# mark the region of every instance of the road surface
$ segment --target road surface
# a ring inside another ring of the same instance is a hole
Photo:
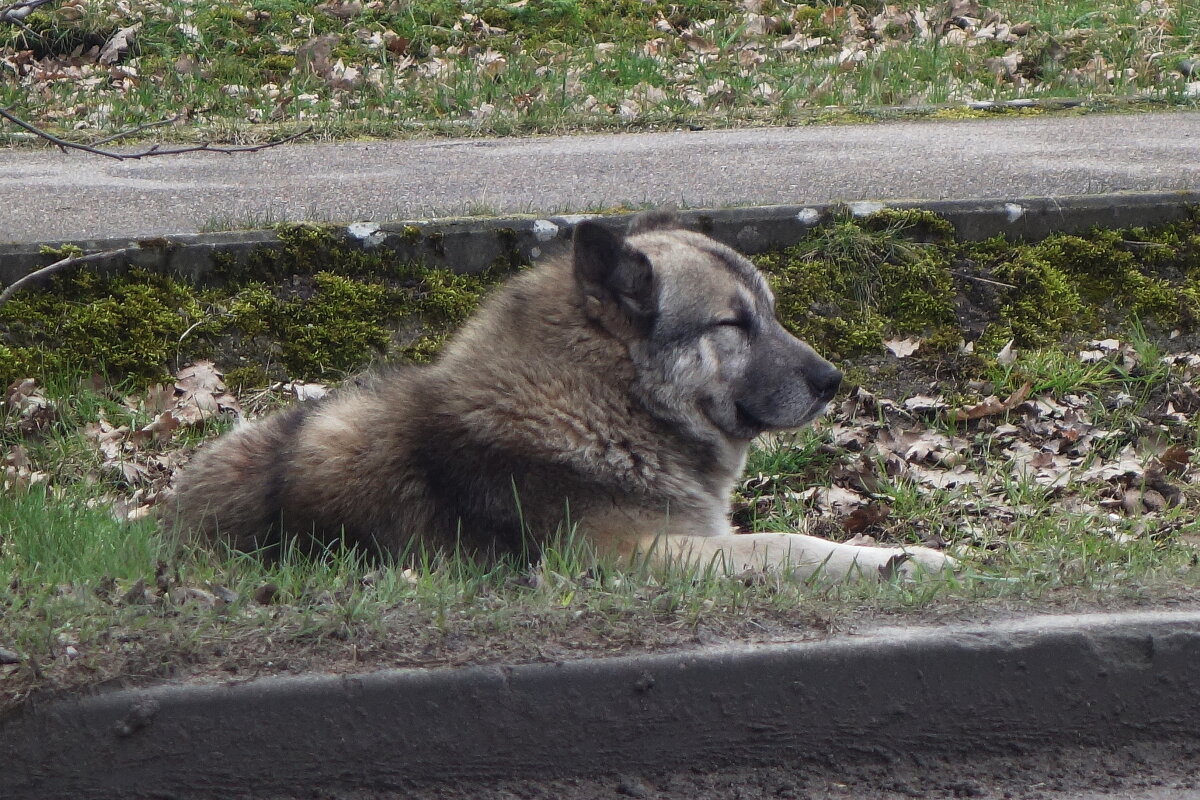
[[[953,122],[911,121],[839,126],[526,138],[295,144],[250,154],[226,155],[207,153],[120,162],[89,154],[48,149],[0,149],[0,241],[25,242],[189,233],[214,226],[255,227],[284,220],[380,221],[471,212],[567,213],[615,206],[671,203],[692,207],[878,199],[970,199],[1200,188],[1200,113],[1179,113],[1002,118]]]

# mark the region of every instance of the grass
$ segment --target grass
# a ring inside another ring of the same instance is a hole
[[[950,4],[795,4],[764,0],[760,14],[733,0],[586,2],[579,0],[535,0],[525,5],[492,0],[435,0],[343,6],[290,0],[248,0],[218,4],[97,0],[82,5],[45,5],[25,20],[26,28],[0,26],[0,55],[13,64],[16,79],[0,84],[0,104],[41,127],[69,135],[109,133],[183,114],[182,121],[140,135],[158,138],[252,141],[313,124],[319,137],[386,136],[436,133],[524,133],[659,127],[789,124],[863,118],[858,112],[888,107],[913,108],[1018,99],[1086,98],[1104,105],[1128,97],[1195,106],[1180,65],[1200,51],[1200,16],[1191,0],[1170,0],[1142,5],[1106,0],[1031,5],[1013,0],[984,1],[970,21],[950,21]],[[96,64],[99,49],[119,30],[140,23],[132,47],[112,64]]]

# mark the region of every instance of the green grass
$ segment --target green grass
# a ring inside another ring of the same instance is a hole
[[[143,137],[247,141],[313,124],[319,137],[390,136],[432,132],[508,134],[629,128],[821,122],[842,118],[835,112],[1029,98],[1083,97],[1103,103],[1144,96],[1172,104],[1195,105],[1176,66],[1200,51],[1200,16],[1190,0],[1168,0],[1143,12],[1137,4],[1106,0],[1031,5],[1010,0],[982,2],[978,27],[968,34],[939,15],[944,6],[901,3],[895,19],[876,18],[880,5],[764,3],[760,19],[732,0],[585,2],[581,0],[533,0],[522,7],[499,0],[437,0],[371,5],[346,20],[326,13],[313,2],[258,0],[198,5],[177,0],[156,3],[98,0],[79,12],[46,5],[25,20],[33,35],[13,26],[0,27],[0,54],[17,63],[18,78],[0,85],[0,104],[41,127],[71,135],[80,116],[88,133],[106,133],[186,113],[186,123],[148,131]],[[140,23],[134,47],[114,65],[96,65],[89,48],[102,46],[118,29]],[[923,8],[932,36],[923,36],[914,13]],[[787,42],[810,41],[814,46],[787,50]],[[1006,57],[1014,69],[996,67]]]
[[[914,543],[922,531],[942,533],[965,563],[956,577],[940,581],[825,586],[799,583],[778,575],[726,576],[712,569],[652,569],[597,559],[583,543],[569,540],[550,546],[540,559],[513,557],[491,564],[440,553],[386,566],[337,548],[318,558],[286,553],[277,563],[265,564],[251,555],[175,549],[162,540],[152,522],[116,523],[104,506],[90,507],[88,493],[41,487],[0,496],[0,645],[21,654],[25,662],[10,669],[2,703],[17,702],[29,692],[115,679],[141,681],[221,670],[243,672],[276,671],[271,664],[449,664],[481,660],[538,658],[542,652],[597,654],[687,644],[702,629],[709,640],[793,638],[896,614],[936,615],[945,611],[1034,605],[1130,603],[1193,590],[1200,578],[1195,551],[1180,537],[1200,534],[1200,523],[1183,507],[1162,519],[1163,535],[1138,530],[1133,518],[1098,525],[1096,515],[1071,512],[1051,492],[1019,480],[1006,480],[995,505],[1018,509],[1005,519],[990,517],[971,493],[925,490],[902,480],[889,480],[875,490],[901,524],[889,539]],[[759,468],[802,471],[813,465],[803,442],[787,456],[757,451],[752,459]],[[793,523],[803,514],[794,502],[770,516],[786,511]],[[270,602],[257,599],[272,586]]]

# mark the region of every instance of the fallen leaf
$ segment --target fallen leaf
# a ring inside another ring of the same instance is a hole
[[[141,26],[141,22],[131,26],[119,29],[107,42],[101,50],[97,59],[100,64],[109,65],[116,63],[129,49],[137,32]]]
[[[946,414],[949,421],[964,421],[1002,414],[1011,410],[1024,401],[1032,390],[1032,382],[1028,381],[1003,401],[994,395],[984,399],[981,403],[971,407],[955,409]]]
[[[870,503],[853,510],[843,521],[843,527],[848,534],[861,535],[865,530],[882,524],[890,516],[891,508],[883,503]]]
[[[701,54],[714,54],[719,52],[718,46],[711,42],[689,31],[685,31],[679,35],[688,48],[694,52]]]
[[[878,568],[881,578],[886,581],[894,580],[901,575],[900,567],[910,559],[910,554],[901,552],[890,557],[887,562]]]
[[[901,340],[895,339],[884,342],[885,347],[897,358],[904,358],[911,355],[919,349],[921,343],[919,339],[915,337]]]
[[[997,354],[997,362],[1003,366],[1011,366],[1016,360],[1016,353],[1014,347],[1015,339],[1010,339]]]
[[[1189,466],[1191,454],[1186,444],[1177,444],[1170,447],[1157,457],[1164,474],[1177,477],[1183,475]]]
[[[902,407],[911,412],[919,414],[940,411],[945,409],[949,406],[940,396],[936,397],[925,395],[915,395],[902,402]]]

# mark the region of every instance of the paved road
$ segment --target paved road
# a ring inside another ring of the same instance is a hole
[[[341,221],[411,218],[479,210],[535,213],[581,211],[618,204],[671,203],[694,206],[907,198],[952,199],[1088,194],[1127,190],[1197,189],[1200,185],[1200,113],[994,119],[957,122],[895,122],[875,125],[531,138],[304,144],[233,156],[205,154],[121,162],[77,152],[0,149],[0,241],[37,241],[194,232],[211,223],[309,219]]]
[[[337,800],[562,800],[624,800],[636,796],[652,800],[734,800],[775,800],[794,797],[809,800],[951,800],[965,797],[980,800],[1200,800],[1200,771],[1194,743],[1139,743],[1102,749],[1047,746],[1024,754],[990,755],[965,761],[943,760],[935,750],[887,763],[873,757],[871,741],[864,741],[862,759],[852,763],[785,763],[763,768],[735,768],[711,771],[701,764],[689,771],[646,776],[632,774],[556,780],[464,782],[438,787],[416,787],[401,794],[388,791],[333,793]],[[813,742],[813,753],[820,753],[821,742]]]

